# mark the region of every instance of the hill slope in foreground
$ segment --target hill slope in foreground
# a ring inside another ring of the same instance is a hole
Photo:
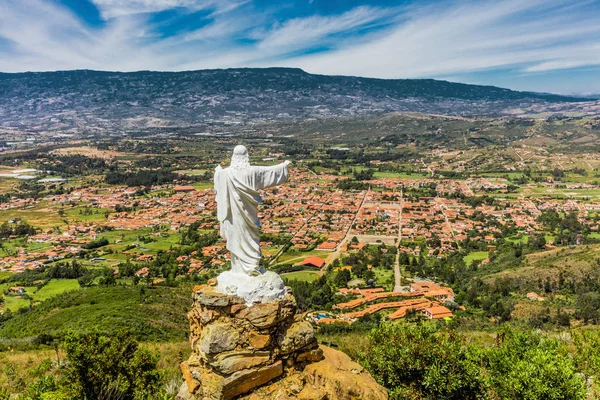
[[[129,329],[139,340],[150,341],[182,341],[187,339],[189,325],[186,314],[191,304],[191,286],[185,285],[176,288],[164,287],[133,287],[129,286],[93,287],[63,293],[45,301],[37,306],[18,314],[0,325],[0,338],[7,342],[29,341],[43,334],[62,338],[68,331],[85,332],[96,330],[109,333],[115,329]]]
[[[518,112],[528,109],[540,112],[550,107],[554,112],[595,103],[589,99],[509,90],[495,87],[464,84],[430,79],[378,79],[357,77],[313,75],[299,69],[283,68],[237,69],[174,72],[156,72],[146,71],[126,73],[82,70],[36,73],[0,74],[0,125],[4,128],[29,132],[50,130],[77,133],[84,133],[133,131],[143,128],[186,128],[288,119],[298,119],[394,112],[418,112],[453,115],[478,115],[495,116]]]

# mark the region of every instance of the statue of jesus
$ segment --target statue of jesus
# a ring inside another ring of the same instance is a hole
[[[262,256],[260,248],[260,221],[258,215],[258,205],[262,201],[259,190],[284,183],[288,178],[288,169],[289,161],[273,166],[250,166],[248,152],[245,146],[239,145],[234,148],[230,166],[226,168],[217,167],[214,176],[214,186],[216,194],[217,214],[220,225],[220,234],[227,242],[227,248],[230,252],[232,269],[221,274],[217,279],[219,288],[226,293],[240,295],[250,302],[268,300],[273,297],[273,293],[265,295],[265,291],[275,290],[283,294],[283,283],[278,275],[273,272],[269,273],[261,269],[259,263]]]

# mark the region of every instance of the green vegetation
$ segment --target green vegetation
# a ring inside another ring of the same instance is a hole
[[[319,279],[319,273],[312,271],[295,271],[297,272],[293,272],[281,274],[281,277],[285,280],[294,280],[299,281],[312,282],[318,279]]]
[[[105,336],[97,333],[79,334],[71,334],[66,337],[65,342],[68,363],[65,372],[65,389],[69,398],[96,399],[102,398],[108,394],[114,398],[135,400],[152,399],[158,390],[160,375],[157,370],[157,357],[146,350],[140,348],[132,335],[126,332],[119,332],[111,336]]]
[[[52,279],[45,285],[40,289],[35,292],[31,297],[36,301],[44,301],[52,297],[65,292],[79,289],[80,285],[77,279]]]
[[[476,251],[470,253],[463,258],[464,261],[467,266],[470,266],[473,262],[477,260],[480,261],[485,259],[489,257],[489,252],[485,251]]]
[[[508,330],[498,334],[496,346],[482,347],[469,343],[466,338],[454,330],[428,323],[414,325],[406,323],[384,323],[370,333],[364,352],[359,357],[363,364],[381,384],[388,388],[392,399],[487,399],[491,398],[540,400],[547,399],[584,399],[586,395],[585,381],[579,371],[589,371],[591,358],[596,362],[597,350],[589,359],[586,347],[579,348],[574,359],[570,356],[564,343],[544,335],[526,331]],[[591,339],[597,341],[599,336],[590,334],[586,338],[588,347]]]
[[[102,287],[92,287],[80,290],[66,292],[50,298],[34,308],[15,313],[11,317],[0,324],[0,337],[7,339],[23,339],[32,338],[42,335],[49,335],[53,337],[62,337],[70,331],[83,332],[97,331],[110,333],[118,329],[129,329],[137,339],[148,341],[169,341],[186,340],[188,327],[186,315],[191,303],[191,286],[185,285],[179,288],[159,287],[132,287],[124,286]]]

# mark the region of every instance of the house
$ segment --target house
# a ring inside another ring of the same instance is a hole
[[[425,293],[425,296],[436,299],[437,300],[442,302],[447,301],[454,301],[454,293],[452,289],[448,287],[441,287],[437,290],[432,290]]]
[[[435,306],[429,307],[423,310],[424,314],[430,319],[439,319],[443,318],[450,317],[452,316],[452,312],[447,308],[444,306],[439,305]]]
[[[436,284],[432,282],[422,281],[418,281],[410,284],[410,291],[413,292],[420,292],[427,293],[432,291],[436,291],[440,289],[440,287]]]
[[[141,278],[147,277],[149,273],[149,269],[146,267],[143,268],[137,271],[135,275]]]
[[[538,293],[532,292],[528,292],[526,296],[529,300],[536,301],[544,301],[544,298],[537,294]]]
[[[335,249],[337,246],[337,242],[333,241],[328,241],[320,244],[317,248],[320,250],[335,250]]]
[[[25,287],[21,286],[14,286],[9,289],[10,292],[14,294],[24,294],[25,292]]]
[[[325,264],[327,262],[321,258],[316,256],[312,256],[307,258],[300,263],[302,265],[309,266],[313,266],[318,268],[322,268]]]

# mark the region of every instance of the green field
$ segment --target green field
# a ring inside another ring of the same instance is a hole
[[[472,252],[467,255],[463,258],[464,261],[467,266],[471,265],[474,261],[479,260],[484,260],[489,257],[489,252],[485,251],[478,251],[476,252]]]
[[[29,286],[25,287],[25,292],[33,302],[40,302],[67,291],[80,289],[79,282],[75,279],[64,279],[60,280],[56,279],[52,279],[46,285],[39,289],[35,286]],[[0,296],[3,296],[4,304],[0,309],[9,309],[12,311],[16,311],[20,308],[25,307],[29,307],[30,301],[19,296],[9,295],[3,295],[3,293],[16,284],[12,283],[5,283],[0,285]]]
[[[72,290],[76,290],[80,288],[80,286],[77,279],[63,279],[59,280],[55,279],[52,279],[43,287],[34,293],[32,296],[35,301],[43,301],[51,297],[64,292]]]
[[[196,189],[199,190],[211,189],[214,186],[212,182],[198,182],[191,185]]]
[[[306,258],[313,256],[317,256],[326,259],[331,252],[329,251],[317,250],[313,250],[308,252],[295,251],[289,252],[289,251],[282,254],[278,259],[276,264],[291,263],[295,263],[303,261]]]
[[[410,179],[423,179],[427,176],[426,175],[417,173],[413,173],[393,172],[375,172],[374,177],[377,178],[387,178]]]
[[[529,240],[529,236],[524,234],[520,235],[516,235],[509,237],[508,236],[505,240],[508,242],[514,243],[527,244]]]
[[[280,275],[285,279],[290,280],[294,280],[310,282],[314,281],[318,279],[319,279],[320,275],[318,272],[312,271],[296,271],[294,272],[287,273]]]
[[[197,176],[204,175],[204,174],[209,171],[205,169],[194,169],[190,170],[180,170],[174,171],[175,173],[185,175],[193,176]]]

